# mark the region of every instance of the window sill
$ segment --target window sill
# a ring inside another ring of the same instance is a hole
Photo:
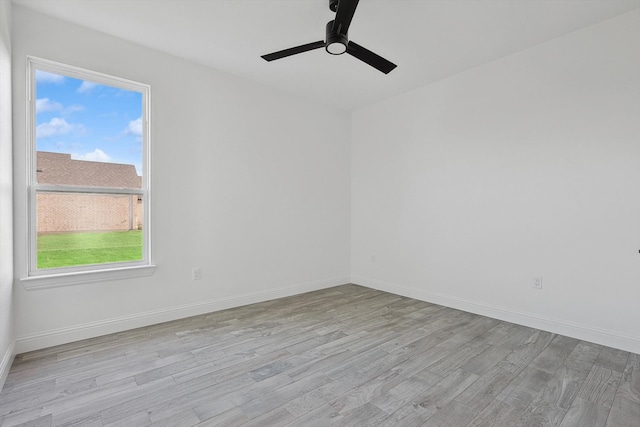
[[[115,268],[100,270],[65,273],[52,275],[32,276],[19,279],[27,291],[77,285],[96,282],[125,279],[152,275],[156,269],[156,265],[145,265],[143,266],[138,266]]]

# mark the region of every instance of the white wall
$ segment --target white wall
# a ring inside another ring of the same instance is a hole
[[[640,353],[640,125],[640,11],[635,11],[556,39],[354,113],[352,127],[352,276],[353,282],[622,348]],[[533,276],[543,275],[543,290],[532,290]]]
[[[152,277],[40,290],[27,291],[16,281],[16,345],[19,352],[113,331],[349,282],[350,176],[350,120],[343,113],[282,94],[274,90],[24,9],[13,5],[14,134],[15,151],[16,277],[26,275],[25,124],[25,59],[28,54],[150,84],[152,88],[152,191],[153,261],[159,266]],[[191,267],[202,267],[202,281],[191,281]]]
[[[13,326],[12,297],[13,268],[12,179],[12,135],[11,112],[11,43],[10,39],[11,19],[11,3],[7,0],[0,0],[0,390],[1,390],[14,355]]]
[[[347,282],[350,264],[353,282],[640,352],[640,238],[638,185],[640,181],[640,52],[640,15],[637,11],[585,29],[354,113],[351,121],[341,113],[185,61],[14,6],[12,43],[14,83],[15,253],[16,277],[25,276],[25,56],[32,55],[152,84],[153,210],[155,275],[143,278],[27,292],[16,279],[13,310],[6,292],[0,296],[0,314],[15,312],[16,351],[20,352],[151,323]],[[10,316],[1,328],[0,351],[11,346]],[[543,291],[531,289],[532,276],[544,275]],[[202,281],[190,281],[190,269],[202,267]],[[4,222],[7,202],[2,198],[0,205]],[[2,162],[10,148],[0,144]],[[0,258],[5,264],[12,254]]]

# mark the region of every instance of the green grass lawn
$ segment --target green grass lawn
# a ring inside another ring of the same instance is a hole
[[[134,231],[51,234],[39,235],[37,243],[38,253],[38,269],[119,262],[136,261],[142,260],[143,231]]]

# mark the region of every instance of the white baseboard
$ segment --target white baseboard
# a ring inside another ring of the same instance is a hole
[[[515,311],[510,309],[479,303],[448,295],[410,288],[357,276],[352,276],[351,281],[352,283],[379,290],[476,314],[485,316],[574,338],[599,344],[638,354],[640,354],[640,337],[634,336],[558,319],[540,316],[532,313]]]
[[[0,392],[3,388],[16,354],[15,349],[15,342],[12,342],[6,351],[0,363]]]
[[[295,285],[223,298],[172,307],[89,323],[18,337],[15,343],[15,354],[19,354],[48,347],[123,331],[165,322],[222,310],[318,290],[349,283],[349,277],[341,277],[332,279]]]

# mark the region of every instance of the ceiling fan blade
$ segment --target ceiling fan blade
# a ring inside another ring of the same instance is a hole
[[[346,35],[358,4],[359,0],[339,0],[333,27],[334,32]]]
[[[319,41],[286,49],[260,56],[267,61],[271,61],[279,59],[301,53],[320,48],[325,46],[325,42],[323,40]]]
[[[397,65],[374,53],[352,41],[349,41],[347,49],[347,53],[377,69],[383,73],[387,74],[395,68]]]

